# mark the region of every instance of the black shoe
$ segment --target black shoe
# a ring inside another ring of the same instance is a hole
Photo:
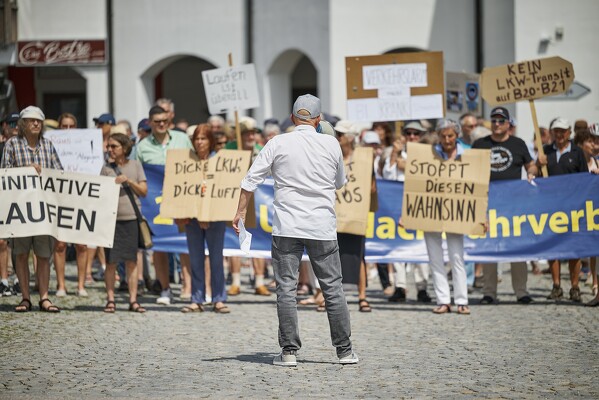
[[[129,288],[128,287],[128,283],[125,281],[123,280],[122,279],[118,288],[118,291],[121,292],[128,292]]]
[[[484,296],[479,302],[479,304],[497,304],[497,300],[493,298],[490,296]]]
[[[228,271],[226,278],[226,285],[231,285],[232,283],[232,274],[229,272]]]
[[[152,285],[150,291],[151,293],[156,295],[160,295],[162,291],[162,287],[160,282],[159,280],[155,280]]]
[[[99,269],[97,272],[92,275],[93,280],[97,282],[103,282],[104,280],[104,270],[101,268],[99,268]]]
[[[6,285],[1,282],[0,283],[0,297],[9,297],[16,294],[14,290],[10,285]]]
[[[427,290],[419,290],[417,294],[417,300],[418,302],[427,303],[431,303],[432,301],[431,297],[430,297],[426,291]]]
[[[572,300],[574,302],[580,302],[582,301],[581,297],[580,290],[578,287],[575,287],[571,288],[569,293],[570,295],[570,300]]]
[[[404,288],[396,288],[394,293],[390,298],[389,296],[388,301],[393,302],[405,302],[406,300],[406,293]]]
[[[520,304],[529,304],[534,301],[530,296],[526,295],[522,297],[517,299],[517,302]]]
[[[142,295],[144,293],[145,289],[145,284],[144,280],[138,280],[137,287],[137,293],[138,295]]]
[[[17,282],[15,282],[13,286],[13,291],[14,289],[15,294],[20,294],[21,292],[20,284],[17,280]]]

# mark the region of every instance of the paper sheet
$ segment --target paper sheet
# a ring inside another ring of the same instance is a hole
[[[240,230],[239,237],[240,248],[244,253],[249,254],[251,245],[252,238],[252,234],[246,230],[242,219],[240,219],[238,223],[238,226]]]

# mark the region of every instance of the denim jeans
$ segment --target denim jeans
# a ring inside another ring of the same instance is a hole
[[[197,220],[193,219],[186,226],[186,231],[187,241],[191,265],[192,281],[192,303],[201,304],[205,302],[205,251],[204,242],[206,242],[208,247],[211,273],[212,302],[214,303],[226,301],[227,297],[226,293],[223,260],[223,253],[225,226],[225,222],[210,222],[208,229],[201,229]]]
[[[350,317],[342,285],[341,264],[339,254],[339,248],[336,240],[315,240],[272,236],[272,262],[276,281],[277,309],[279,324],[279,344],[282,349],[288,351],[298,351],[301,347],[301,341],[299,335],[296,294],[300,263],[305,248],[310,259],[313,270],[319,282],[324,296],[329,323],[332,343],[335,347],[338,357],[344,357],[352,353]]]

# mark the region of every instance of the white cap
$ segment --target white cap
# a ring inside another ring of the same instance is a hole
[[[564,118],[559,117],[555,119],[550,126],[550,129],[555,129],[555,128],[568,130],[571,129],[569,121]]]
[[[362,142],[365,144],[377,144],[377,145],[381,144],[379,135],[376,132],[372,131],[368,131],[363,135]]]
[[[37,107],[33,106],[28,106],[20,112],[20,119],[26,118],[35,119],[42,121],[46,120],[45,119],[45,116],[41,109]]]

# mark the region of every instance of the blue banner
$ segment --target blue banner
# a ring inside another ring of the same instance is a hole
[[[599,176],[587,173],[582,173],[538,179],[533,184],[519,180],[491,182],[489,196],[489,230],[484,237],[466,237],[465,244],[466,260],[478,262],[511,261],[545,259],[566,259],[598,255],[599,231]],[[366,259],[370,262],[393,262],[397,261],[426,262],[428,258],[421,231],[404,230],[396,225],[402,206],[403,184],[399,182],[377,180],[379,209],[376,213],[370,213],[366,244]],[[154,250],[187,253],[185,234],[179,233],[173,221],[159,216],[164,166],[144,165],[148,183],[148,196],[142,200],[142,211],[154,230]],[[269,257],[271,245],[273,189],[272,182],[265,182],[255,193],[257,228],[249,229],[253,234],[252,255],[256,257]],[[231,228],[227,228],[225,236],[225,255],[241,255],[238,239]]]

